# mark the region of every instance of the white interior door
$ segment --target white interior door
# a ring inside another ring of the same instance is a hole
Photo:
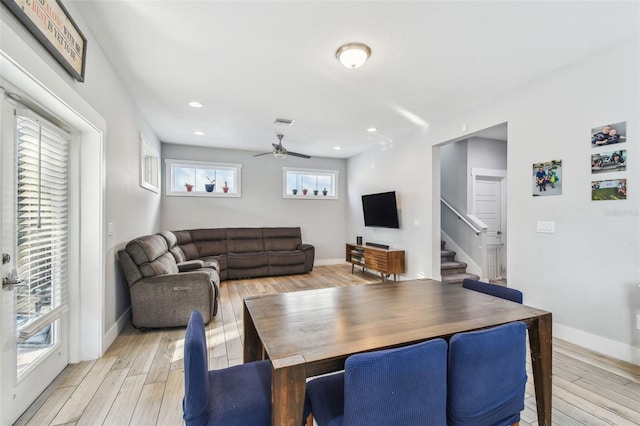
[[[21,124],[15,113],[23,108],[2,94],[0,119],[1,185],[0,209],[1,213],[0,238],[3,257],[2,271],[3,287],[0,291],[0,360],[1,366],[0,425],[11,424],[21,415],[68,364],[68,328],[66,310],[66,243],[55,242],[65,240],[68,227],[61,223],[49,221],[53,216],[65,216],[66,192],[59,187],[59,182],[65,181],[63,167],[51,163],[47,155],[64,160],[55,143],[51,145],[47,131],[38,127],[40,120],[36,115]],[[4,285],[11,281],[19,281],[17,285]]]
[[[475,216],[487,225],[487,244],[502,244],[501,192],[501,182],[500,178],[479,176],[475,178],[474,199],[474,212]]]

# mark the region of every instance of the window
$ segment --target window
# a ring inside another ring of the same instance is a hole
[[[182,160],[174,160],[168,159],[166,162],[166,195],[177,196],[229,197],[241,197],[241,164],[202,162]]]
[[[69,180],[68,175],[70,134],[30,111],[16,110],[17,159],[17,274],[25,283],[17,288],[15,301],[18,344],[18,373],[20,377],[31,366],[31,362],[44,351],[49,350],[57,343],[56,330],[56,321],[67,309],[68,259],[68,223],[69,211],[68,192]]]
[[[312,199],[338,199],[338,171],[334,170],[323,170],[303,169],[283,167],[283,198]]]
[[[160,160],[157,151],[150,146],[145,139],[142,133],[140,133],[140,156],[141,160],[140,167],[140,186],[153,192],[159,193],[159,184],[160,180],[159,176]]]

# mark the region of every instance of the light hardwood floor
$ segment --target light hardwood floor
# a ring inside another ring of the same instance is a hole
[[[15,425],[183,425],[181,403],[184,391],[183,360],[183,346],[184,328],[156,330],[144,333],[128,326],[101,359],[69,366],[18,421]],[[558,425],[640,425],[640,367],[605,357],[554,338],[553,361],[553,424]],[[242,298],[250,295],[267,294],[316,288],[351,285],[380,281],[375,276],[358,272],[352,274],[350,265],[316,266],[311,274],[224,282],[221,286],[221,311],[207,326],[207,337],[210,350],[210,369],[221,368],[242,363]],[[530,363],[528,367],[529,380],[521,425],[537,425],[535,402]]]

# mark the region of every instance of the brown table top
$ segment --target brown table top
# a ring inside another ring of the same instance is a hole
[[[272,360],[285,359],[291,357],[302,358],[307,366],[307,375],[323,373],[322,361],[341,359],[351,354],[371,350],[403,345],[438,337],[447,337],[453,334],[521,320],[527,322],[544,315],[548,312],[455,286],[431,280],[413,280],[393,283],[380,283],[293,292],[247,298],[245,304],[268,357]],[[319,365],[315,368],[311,367],[315,363]]]

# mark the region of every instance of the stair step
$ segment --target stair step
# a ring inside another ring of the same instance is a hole
[[[453,261],[443,261],[445,262],[441,262],[441,270],[457,269],[461,268],[466,270],[467,264],[463,262]]]
[[[467,278],[472,279],[478,280],[479,276],[472,274],[464,273],[460,273],[458,274],[452,274],[442,275],[441,280],[442,284],[462,284],[462,281]]]
[[[448,256],[452,255],[455,256],[456,254],[456,252],[455,251],[447,250],[441,250],[441,256]]]

